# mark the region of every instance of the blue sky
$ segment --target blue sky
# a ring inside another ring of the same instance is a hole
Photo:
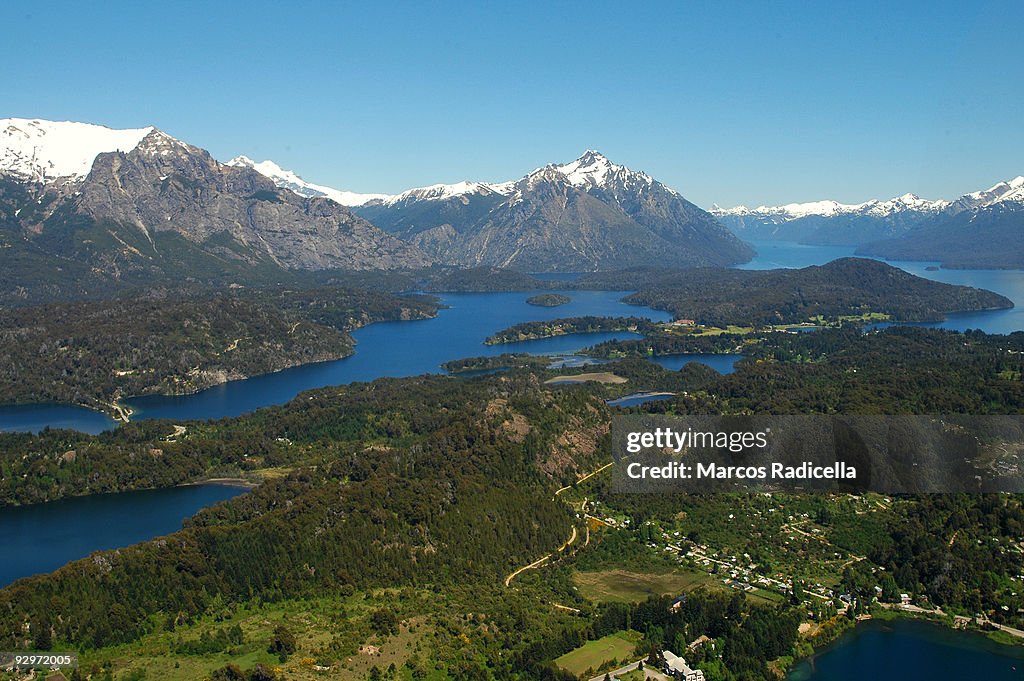
[[[79,3],[4,3],[0,115],[86,121],[122,128],[153,124],[226,160],[237,154],[272,159],[312,181],[355,191],[395,192],[413,186],[466,179],[501,180],[517,177],[547,162],[572,160],[588,147],[598,149],[617,162],[646,171],[702,206],[773,203],[831,198],[854,202],[912,191],[928,198],[949,197],[1024,173],[1024,86],[1020,30],[1024,22],[1024,3],[757,2],[659,3],[435,3]]]

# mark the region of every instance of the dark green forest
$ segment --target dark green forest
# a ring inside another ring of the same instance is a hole
[[[0,393],[6,403],[55,402],[75,403],[111,411],[109,404],[122,397],[153,393],[178,394],[194,392],[225,381],[273,371],[300,364],[344,357],[354,350],[348,331],[374,321],[427,318],[437,313],[437,299],[421,296],[398,296],[359,289],[321,288],[300,290],[244,291],[231,295],[173,297],[166,295],[108,301],[53,304],[5,309],[0,334]]]
[[[201,478],[212,470],[281,470],[251,492],[200,512],[182,532],[117,551],[105,552],[0,590],[0,647],[26,649],[44,624],[55,644],[92,652],[202,620],[228,603],[287,603],[393,587],[456,595],[466,589],[493,594],[510,571],[562,545],[579,522],[553,491],[609,459],[606,434],[612,412],[603,401],[623,387],[590,384],[545,388],[541,381],[556,373],[536,366],[518,366],[511,356],[503,373],[467,378],[437,376],[377,381],[309,392],[286,405],[219,422],[187,424],[188,434],[168,443],[169,424],[143,421],[96,437],[60,431],[0,437],[4,503],[30,503],[67,495],[171,484]],[[640,359],[627,359],[605,365],[633,386],[677,392],[675,399],[647,404],[647,410],[674,413],[1021,413],[1024,409],[1024,335],[961,334],[905,327],[867,333],[853,327],[803,334],[773,334],[729,376],[696,365],[674,373]],[[523,581],[515,598],[489,600],[490,626],[476,625],[473,661],[443,645],[430,654],[457,678],[561,678],[549,661],[590,639],[628,627],[643,633],[642,649],[668,648],[705,633],[721,641],[716,656],[688,656],[721,679],[773,679],[769,661],[795,654],[799,607],[758,605],[740,596],[696,590],[674,615],[661,600],[630,606],[588,604],[567,585],[573,565],[644,563],[644,528],[652,521],[708,515],[724,497],[625,495],[611,493],[606,478],[597,478],[587,495],[630,516],[635,530],[596,536],[586,549],[575,549]],[[1013,580],[1021,573],[1024,514],[1019,496],[902,497],[869,516],[856,516],[837,499],[819,517],[839,544],[866,557],[842,574],[842,586],[866,601],[881,579],[871,568],[884,567],[896,587],[955,612],[989,611],[993,620],[1021,626]],[[555,616],[528,595],[545,591],[582,614]],[[210,646],[231,644],[226,632],[181,646]],[[324,662],[351,647],[323,649]],[[457,606],[422,606],[433,613]]]

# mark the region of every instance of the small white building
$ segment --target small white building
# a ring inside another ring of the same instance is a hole
[[[705,677],[703,671],[698,669],[696,670],[692,669],[688,666],[683,658],[667,650],[662,653],[664,661],[664,671],[668,674],[682,681],[705,681]]]
[[[900,601],[901,605],[911,605],[911,599],[909,595],[905,593],[900,593]]]

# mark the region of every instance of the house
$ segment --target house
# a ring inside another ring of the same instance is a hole
[[[900,593],[900,601],[901,605],[911,605],[911,599],[909,595],[905,593]]]
[[[663,666],[663,670],[669,675],[681,681],[705,681],[705,677],[702,670],[696,670],[692,669],[688,666],[683,658],[676,655],[670,651],[663,651],[662,656],[664,661]]]
[[[672,601],[669,607],[670,611],[678,611],[687,600],[686,594],[681,594]]]

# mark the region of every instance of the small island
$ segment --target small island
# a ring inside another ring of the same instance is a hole
[[[637,317],[610,317],[585,316],[519,323],[504,329],[485,339],[484,345],[494,345],[541,339],[577,333],[588,333],[629,332],[645,335],[653,331],[656,325],[648,319]]]
[[[531,305],[546,307],[554,307],[566,304],[571,302],[571,298],[564,295],[552,293],[546,293],[532,296],[527,298],[526,302]]]

